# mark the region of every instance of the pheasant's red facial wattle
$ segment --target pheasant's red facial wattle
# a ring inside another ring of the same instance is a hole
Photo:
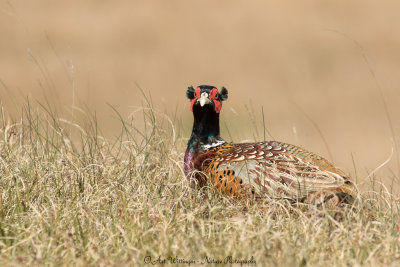
[[[216,113],[219,113],[221,109],[221,103],[218,99],[217,101],[218,91],[216,88],[214,88],[210,91],[209,98],[210,100],[214,102],[214,105]]]
[[[198,86],[195,90],[195,98],[191,101],[191,105],[190,107],[193,112],[193,106],[195,103],[200,97],[200,89]]]

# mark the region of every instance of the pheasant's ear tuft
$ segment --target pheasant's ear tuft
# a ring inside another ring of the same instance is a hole
[[[195,98],[195,88],[194,90],[193,86],[190,86],[186,92],[186,94],[187,98],[191,99],[191,100]]]
[[[224,87],[222,87],[222,88],[219,94],[220,94],[222,101],[227,100],[228,98],[228,90]]]

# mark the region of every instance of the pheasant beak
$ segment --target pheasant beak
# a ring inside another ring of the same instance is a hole
[[[200,104],[201,108],[202,107],[206,104],[212,103],[211,102],[208,97],[208,94],[205,92],[203,92],[198,100]]]

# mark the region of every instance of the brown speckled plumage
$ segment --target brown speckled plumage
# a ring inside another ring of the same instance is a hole
[[[205,175],[220,191],[230,196],[240,196],[244,194],[248,195],[252,191],[258,196],[262,196],[266,192],[268,196],[275,197],[281,197],[297,199],[302,199],[310,193],[323,190],[334,192],[342,192],[353,195],[355,191],[354,187],[345,175],[326,160],[319,156],[298,147],[288,144],[272,141],[268,142],[233,144],[226,144],[215,147],[204,153],[199,156],[195,164],[196,168],[203,173],[203,180]]]

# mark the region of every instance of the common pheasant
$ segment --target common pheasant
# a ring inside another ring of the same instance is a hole
[[[307,201],[311,203],[317,203],[321,197],[323,202],[333,197],[340,201],[350,203],[356,193],[356,188],[346,175],[327,160],[298,146],[275,141],[267,141],[263,142],[234,144],[225,142],[220,135],[219,116],[223,101],[228,98],[228,90],[223,87],[220,92],[215,86],[202,85],[195,88],[189,87],[186,94],[191,101],[190,107],[193,113],[194,121],[192,132],[184,158],[184,173],[191,184],[196,183],[201,187],[210,182],[222,193],[231,196],[241,198],[251,196],[260,197],[264,196],[291,199],[297,201]]]

